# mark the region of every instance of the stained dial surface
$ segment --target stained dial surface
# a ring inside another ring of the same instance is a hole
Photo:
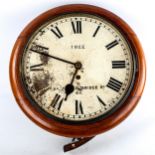
[[[42,25],[31,37],[26,47],[22,58],[21,69],[24,85],[33,103],[39,107],[49,116],[70,121],[85,121],[94,119],[107,114],[109,112],[119,106],[129,90],[133,76],[133,67],[134,69],[132,53],[126,41],[119,31],[111,24],[107,21],[96,16],[84,14],[67,14],[54,19]]]

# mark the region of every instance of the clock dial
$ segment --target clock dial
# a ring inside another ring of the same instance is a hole
[[[32,36],[29,41],[22,57],[21,68],[23,83],[32,102],[39,107],[46,115],[63,120],[78,122],[92,120],[105,116],[119,107],[123,102],[130,90],[134,76],[134,61],[132,52],[126,40],[116,27],[106,20],[96,16],[80,13],[76,14],[68,14],[60,16],[42,25]]]

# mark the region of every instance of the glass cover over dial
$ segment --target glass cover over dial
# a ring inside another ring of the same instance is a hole
[[[104,19],[97,16],[80,13],[74,13],[60,16],[43,24],[41,27],[36,30],[29,40],[25,49],[22,59],[21,66],[22,80],[28,95],[32,103],[39,107],[47,116],[61,120],[72,121],[78,122],[92,120],[105,116],[119,107],[127,96],[131,87],[134,76],[134,61],[132,51],[125,38],[114,25]]]

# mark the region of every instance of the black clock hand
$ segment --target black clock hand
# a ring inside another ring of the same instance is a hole
[[[35,51],[37,50],[31,50],[34,52],[48,57],[51,58],[61,61],[66,63],[71,64],[75,66],[77,64],[75,63],[64,59],[54,56],[50,55],[46,53]]]
[[[67,100],[68,95],[72,93],[74,90],[74,88],[73,83],[76,75],[78,71],[78,69],[76,69],[74,73],[72,78],[71,83],[66,85],[65,90],[66,95],[65,100]]]
[[[76,62],[78,63],[75,63],[75,71],[72,78],[70,83],[65,86],[65,91],[66,95],[65,100],[67,100],[69,94],[70,95],[74,90],[74,88],[73,83],[76,75],[79,69],[81,69],[82,65],[80,62]]]

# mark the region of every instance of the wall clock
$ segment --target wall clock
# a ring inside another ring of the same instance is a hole
[[[80,4],[61,6],[50,10],[44,13],[32,21],[23,31],[19,36],[14,46],[10,62],[10,79],[13,92],[17,102],[22,110],[31,120],[44,129],[55,134],[67,137],[74,137],[73,142],[64,146],[64,151],[68,151],[77,147],[87,142],[95,136],[108,130],[114,127],[124,120],[136,106],[144,88],[146,72],[145,61],[142,48],[135,34],[129,26],[121,19],[112,13],[104,9],[95,6]]]

